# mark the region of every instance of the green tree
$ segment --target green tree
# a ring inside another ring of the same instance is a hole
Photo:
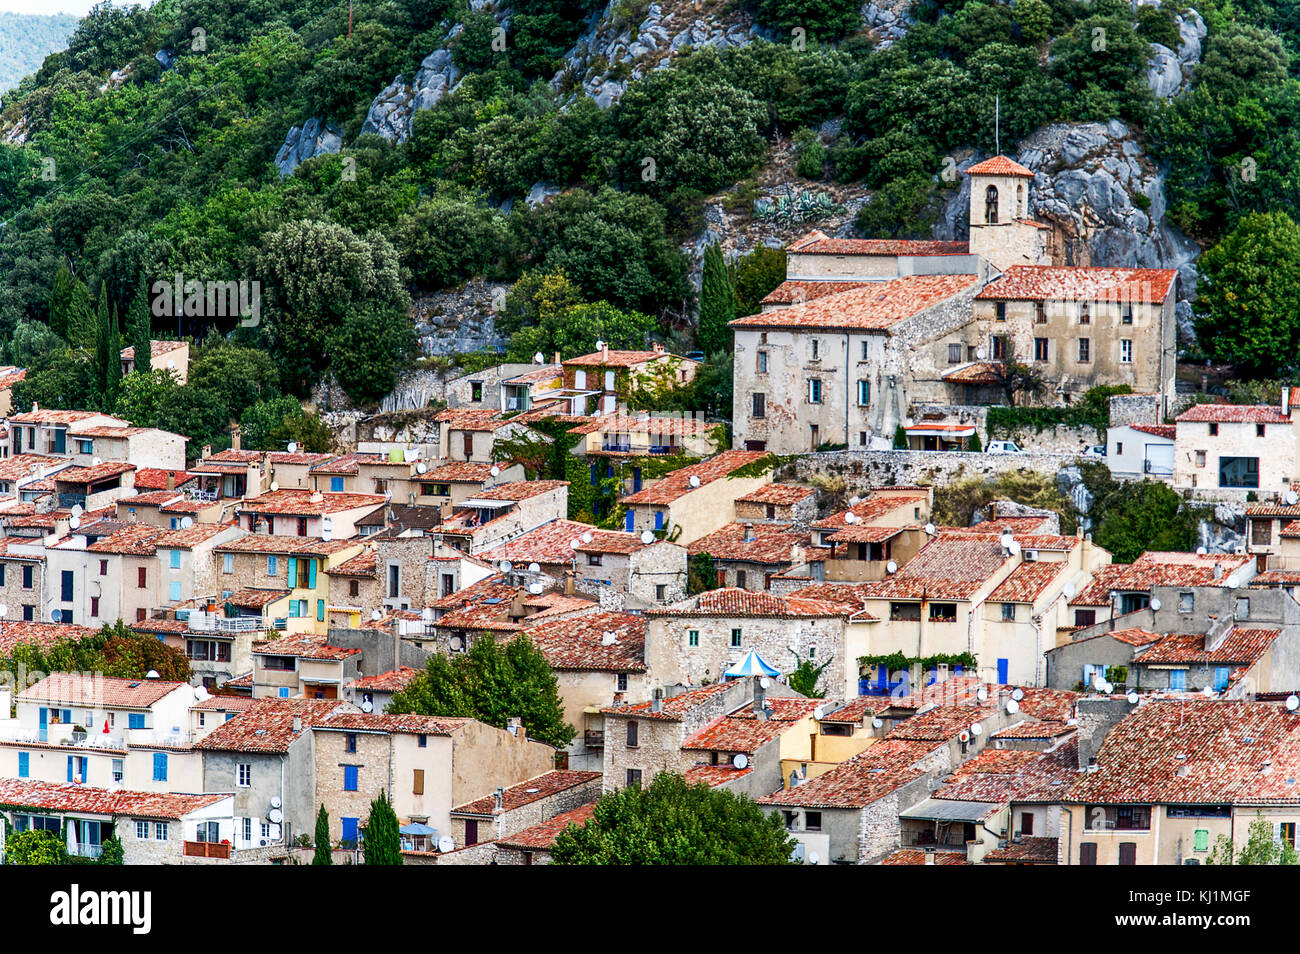
[[[574,305],[559,311],[548,310],[542,313],[538,325],[521,329],[511,337],[507,355],[508,361],[529,362],[537,352],[549,357],[556,351],[565,359],[593,352],[597,341],[603,341],[612,349],[639,349],[647,347],[647,337],[656,324],[653,318],[636,312],[622,310],[606,301]]]
[[[100,865],[120,866],[124,864],[124,846],[116,831],[116,827],[110,826],[108,832],[102,839],[100,855],[96,863]]]
[[[390,700],[386,712],[474,718],[491,725],[504,728],[509,718],[519,717],[531,738],[556,747],[566,746],[576,733],[574,727],[566,723],[556,677],[546,660],[525,635],[519,635],[507,643],[498,643],[490,633],[477,639],[470,651],[450,658],[440,654],[429,657],[426,671]]]
[[[364,829],[363,850],[366,865],[401,865],[400,838],[398,821],[386,791],[381,791],[378,797],[372,801],[370,814]]]
[[[1043,43],[1050,35],[1052,20],[1051,8],[1044,0],[1018,0],[1013,8],[1015,21],[1019,24],[1022,36],[1027,42],[1037,45]]]
[[[711,590],[717,589],[717,575],[715,561],[710,554],[702,552],[691,556],[688,565],[687,595],[691,596]]]
[[[729,267],[730,277],[737,300],[737,314],[743,317],[761,312],[761,301],[786,280],[786,253],[782,250],[760,245],[752,251],[734,260]]]
[[[699,311],[698,338],[701,350],[708,354],[720,352],[731,353],[733,336],[729,323],[737,317],[736,295],[719,246],[713,243],[704,251]]]
[[[328,814],[322,802],[316,819],[315,828],[313,865],[333,865]]]
[[[1116,563],[1130,563],[1147,550],[1162,551],[1189,551],[1195,543],[1199,515],[1195,509],[1184,507],[1181,496],[1162,482],[1143,480],[1121,485],[1107,502],[1094,535],[1096,543],[1110,552]]]
[[[359,306],[347,314],[330,338],[331,369],[339,383],[353,400],[359,403],[376,403],[395,386],[400,370],[406,366],[415,347],[416,335],[414,326],[406,310],[397,306],[367,303]]]
[[[825,694],[819,692],[818,684],[824,671],[829,667],[832,660],[828,659],[820,664],[814,664],[811,659],[800,658],[798,653],[794,653],[797,663],[795,669],[788,675],[788,684],[794,691],[811,698],[823,698]]]
[[[1203,280],[1198,287],[1196,327],[1198,340],[1214,359],[1234,363],[1246,376],[1267,377],[1296,373],[1300,351],[1300,227],[1284,212],[1248,214],[1226,238],[1199,257],[1198,270]]]
[[[977,428],[969,440],[967,446],[967,451],[973,453],[979,453],[983,451],[983,446]]]
[[[861,25],[862,17],[858,5],[850,0],[758,0],[758,21],[765,26],[778,28],[783,34],[788,34],[793,29],[802,27],[810,38],[833,39]]]
[[[188,682],[192,674],[188,659],[181,650],[168,646],[151,635],[138,632],[129,628],[119,619],[112,626],[104,623],[98,634],[103,643],[100,653],[100,667],[106,675],[117,678],[144,679],[151,672],[156,672],[162,681]]]
[[[896,428],[893,439],[893,449],[907,450],[909,445],[906,431],[900,423]]]
[[[72,273],[64,261],[54,276],[48,301],[50,329],[58,335],[76,346],[92,346],[94,342],[94,308],[89,292],[84,283]]]
[[[279,374],[274,357],[259,348],[238,345],[219,338],[198,349],[193,355],[186,385],[196,389],[217,392],[222,413],[228,417],[240,418],[246,409],[259,402],[280,395]]]
[[[582,826],[571,826],[560,833],[551,852],[553,863],[572,865],[651,864],[660,865],[723,865],[790,864],[794,843],[786,832],[778,814],[767,813],[747,797],[702,784],[688,785],[681,775],[660,772],[648,787],[636,785],[606,793],[596,802],[591,818]]]
[[[151,325],[151,312],[145,286],[141,283],[128,311],[127,331],[130,344],[134,349],[134,363],[133,372],[141,372],[148,373],[152,368]]]
[[[1278,839],[1275,835],[1273,826],[1259,811],[1248,827],[1246,843],[1238,850],[1226,835],[1220,835],[1206,863],[1212,865],[1295,865],[1300,863],[1296,848],[1291,842]]]
[[[96,340],[94,356],[94,374],[98,406],[103,409],[111,409],[115,407],[122,377],[121,356],[122,347],[119,322],[115,307],[110,306],[105,285],[101,283],[98,303],[95,314]]]
[[[60,833],[46,830],[29,830],[21,832],[13,832],[8,836],[5,846],[5,860],[8,865],[64,865],[68,863],[69,857],[66,845]]]
[[[161,369],[142,370],[138,368],[123,376],[116,403],[111,413],[130,421],[136,427],[157,427],[163,405],[169,395],[180,386],[173,370]]]

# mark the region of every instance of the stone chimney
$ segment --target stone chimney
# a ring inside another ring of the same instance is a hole
[[[212,452],[212,446],[209,444],[202,446],[202,457],[206,459],[211,456]]]
[[[300,716],[295,715],[292,722],[293,732],[296,734],[302,731],[302,720]]]
[[[936,850],[933,846],[928,846],[924,848],[924,865],[935,865]]]
[[[169,469],[166,473],[166,490],[170,492],[175,490],[175,472]]]
[[[241,450],[242,432],[240,427],[237,421],[231,421],[230,436],[231,449],[235,451]]]
[[[1213,577],[1216,582],[1220,580],[1223,576],[1223,567],[1221,563],[1215,562],[1213,569]]]
[[[575,589],[575,575],[574,570],[564,570],[563,579],[563,595],[570,596],[574,595]]]
[[[744,523],[744,529],[743,542],[747,543],[751,543],[755,541],[754,527],[753,523]]]

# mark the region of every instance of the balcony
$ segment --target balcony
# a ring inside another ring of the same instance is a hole
[[[70,493],[62,492],[57,494],[57,498],[58,506],[62,509],[70,509],[78,505],[84,509],[86,505],[86,495],[83,493]]]
[[[193,500],[210,503],[215,502],[220,499],[219,492],[214,490],[193,489],[189,491],[189,495]]]
[[[208,633],[225,633],[232,634],[264,631],[273,626],[271,622],[260,616],[225,617],[217,614],[193,610],[188,617],[188,627],[191,632]]]
[[[188,857],[214,858],[221,859],[229,859],[231,854],[231,845],[224,843],[185,841],[183,845],[183,856]]]
[[[618,453],[630,453],[632,449],[631,443],[624,443],[607,441],[602,443],[601,450],[605,452]]]

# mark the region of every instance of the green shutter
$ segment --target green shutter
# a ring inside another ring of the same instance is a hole
[[[1194,832],[1194,849],[1198,851],[1206,851],[1209,847],[1209,832],[1205,829],[1196,829]]]
[[[288,586],[291,590],[297,587],[298,571],[298,562],[297,558],[290,557],[288,561]]]
[[[308,586],[313,589],[317,586],[317,560],[308,558],[307,562],[308,572]]]
[[[317,617],[318,621],[325,621],[325,600],[319,599],[317,602]]]

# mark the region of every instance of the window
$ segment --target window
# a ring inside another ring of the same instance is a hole
[[[1048,338],[1034,338],[1034,361],[1044,362],[1048,361]]]
[[[731,631],[731,635],[730,644],[732,648],[739,648],[742,644],[742,628],[733,628]]]
[[[1126,325],[1133,325],[1133,308],[1132,304],[1124,304],[1122,311],[1122,323]]]
[[[344,772],[343,791],[358,791],[358,770],[359,766],[353,765],[343,765]]]
[[[342,492],[344,489],[344,478],[341,476],[332,476],[330,479],[330,492]]]
[[[601,566],[603,558],[602,554],[598,553],[587,553],[587,564],[590,566]]]
[[[998,220],[998,192],[997,187],[993,185],[989,185],[986,190],[985,195],[985,224],[997,224]]]
[[[952,622],[956,620],[956,604],[952,603],[931,603],[929,609],[929,620],[933,622]]]
[[[1084,325],[1090,324],[1090,308],[1089,303],[1084,302],[1080,304],[1079,311],[1079,324]]]
[[[868,360],[869,354],[869,347],[867,339],[863,339],[860,343],[860,360],[864,361]]]
[[[819,352],[819,339],[814,338],[810,339],[811,357],[812,360],[819,360],[820,357]]]
[[[1197,450],[1195,453],[1195,466],[1198,468],[1204,468],[1206,465],[1206,452],[1202,450]]]
[[[656,601],[663,602],[666,598],[666,584],[656,584]]]
[[[124,778],[124,759],[113,759],[111,763],[111,768],[112,778],[115,783],[121,783]]]
[[[808,380],[808,402],[811,404],[822,404],[822,383],[820,379],[813,378]]]
[[[960,363],[962,359],[962,347],[960,343],[948,344],[948,364],[955,364]]]
[[[1000,322],[1006,320],[1006,302],[997,302],[995,306],[995,320]]]
[[[1131,364],[1133,360],[1133,344],[1131,339],[1122,339],[1120,342],[1120,363],[1125,364]]]
[[[1219,432],[1219,427],[1217,422],[1211,422],[1208,426],[1208,432],[1210,436],[1217,436]]]
[[[1178,608],[1180,613],[1186,614],[1190,614],[1194,612],[1195,596],[1193,592],[1185,592],[1179,594],[1179,601]]]
[[[155,840],[162,841],[169,841],[169,823],[163,822],[155,822],[154,827]],[[217,841],[216,837],[219,833],[216,822],[208,822],[208,834],[212,835],[211,841]]]
[[[417,735],[417,747],[422,748],[427,748],[427,734],[421,733]]]
[[[858,402],[859,406],[867,406],[870,402],[870,382],[866,380],[858,380]]]
[[[355,733],[345,733],[345,751],[349,753],[355,753],[357,750],[357,737]]]
[[[893,621],[919,621],[921,612],[919,603],[911,602],[891,602],[890,607],[890,619]]]
[[[1003,336],[993,336],[991,339],[991,355],[992,359],[997,360],[1003,359],[1007,357],[1008,347],[1007,337]]]
[[[688,647],[699,647],[699,634],[698,630],[688,630]]]
[[[30,754],[26,752],[20,752],[18,755],[18,777],[22,778],[26,778],[30,777]]]
[[[278,575],[278,559],[276,555],[272,554],[267,556],[267,575],[272,577]]]
[[[1187,670],[1178,669],[1176,670],[1170,670],[1169,674],[1170,682],[1170,689],[1177,691],[1182,691],[1186,689],[1186,680]]]
[[[642,782],[642,770],[638,769],[628,769],[626,772],[626,783],[627,787],[640,786]]]
[[[179,569],[181,566],[181,551],[177,549],[171,549],[169,552],[169,568],[174,569]]]
[[[483,395],[483,386],[482,382],[471,382],[471,402],[481,402]]]
[[[100,598],[94,595],[90,600],[90,617],[98,617],[99,613],[99,608]]]
[[[1278,829],[1277,836],[1279,841],[1286,845],[1294,847],[1295,843],[1296,827],[1296,823],[1292,822],[1283,822],[1278,824]]]
[[[1117,440],[1116,445],[1116,455],[1123,455],[1123,442]]]
[[[768,351],[757,351],[758,359],[758,365],[757,369],[759,373],[768,373]]]
[[[1119,857],[1118,864],[1129,866],[1136,865],[1136,843],[1130,842],[1121,842],[1119,845]]]
[[[1027,812],[1023,812],[1021,818],[1021,833],[1024,835],[1032,835],[1034,830],[1034,814]]]
[[[415,795],[424,795],[424,769],[413,769],[413,780],[412,793]]]
[[[1254,545],[1271,545],[1272,535],[1272,520],[1265,519],[1250,520],[1251,543]],[[4,581],[0,575],[0,584]]]
[[[1265,437],[1265,431],[1266,425],[1261,423],[1256,425],[1256,437]]]
[[[66,570],[61,572],[61,588],[60,595],[62,601],[69,602],[73,600],[74,584],[74,572]]]
[[[631,720],[627,723],[626,738],[626,746],[630,748],[639,746],[639,726],[636,721]]]
[[[744,589],[746,585],[746,571],[742,570],[736,570],[736,588]]]
[[[628,677],[627,673],[618,673],[616,676],[616,691],[622,692],[626,692],[628,688]]]
[[[168,754],[159,752],[153,754],[153,781],[167,781],[168,777]]]
[[[1037,302],[1035,305],[1035,316],[1034,320],[1036,324],[1047,324],[1047,317],[1046,304],[1043,302]]]
[[[240,787],[251,787],[251,763],[237,763],[237,785]]]
[[[147,584],[147,567],[138,567],[138,588],[146,588]]]
[[[22,587],[25,589],[32,589],[34,584],[33,581],[33,567],[25,564],[22,568]]]
[[[1235,601],[1235,618],[1239,620],[1244,619],[1248,619],[1250,615],[1250,602],[1248,597],[1237,597]]]
[[[807,831],[816,832],[821,830],[822,820],[822,813],[819,811],[804,811],[804,829]]]
[[[142,713],[128,713],[128,729],[145,729],[145,715]]]
[[[1081,337],[1078,341],[1078,359],[1079,363],[1090,363],[1090,339]]]
[[[1250,488],[1259,488],[1259,457],[1219,457],[1219,486],[1223,488],[1233,487]]]
[[[107,576],[108,572],[108,561],[104,559],[99,560],[99,576]]]
[[[1016,604],[1012,603],[1001,603],[1002,610],[1001,615],[1003,621],[1013,622],[1016,618]]]
[[[136,837],[141,840],[148,839],[149,835],[149,823],[145,821],[136,820]]]

